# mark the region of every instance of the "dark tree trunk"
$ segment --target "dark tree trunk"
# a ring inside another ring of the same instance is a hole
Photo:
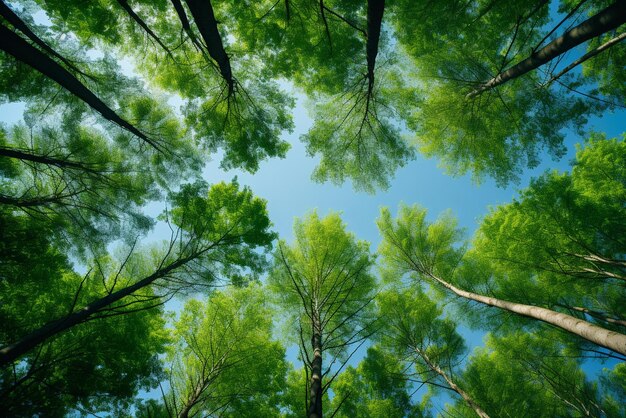
[[[186,32],[188,36],[199,51],[204,53],[204,49],[200,42],[197,39],[191,28],[190,23],[184,8],[180,0],[171,0],[172,5],[175,9],[184,31]]]
[[[48,205],[56,203],[60,203],[64,199],[70,198],[78,194],[78,193],[72,193],[55,195],[51,195],[28,198],[17,198],[0,194],[0,204],[13,206],[21,208],[31,208]]]
[[[33,348],[50,338],[60,333],[89,319],[100,311],[106,308],[137,291],[148,286],[158,279],[165,276],[200,255],[200,252],[191,256],[180,259],[132,285],[131,285],[112,293],[93,302],[81,309],[72,313],[61,319],[50,322],[36,330],[33,331],[16,342],[0,349],[0,367],[19,358]]]
[[[23,62],[47,77],[53,80],[64,88],[82,100],[108,120],[115,123],[143,140],[157,150],[161,148],[152,140],[134,126],[120,117],[72,74],[55,61],[31,45],[16,33],[0,23],[0,48],[17,59]]]
[[[385,0],[368,0],[367,9],[367,41],[366,45],[367,67],[367,71],[369,83],[369,92],[373,88],[376,59],[378,53],[383,13],[384,15]]]
[[[10,148],[0,147],[0,156],[24,161],[28,161],[63,168],[74,169],[94,173],[98,173],[98,171],[83,164],[78,162],[40,155],[32,153],[29,151]]]
[[[186,0],[187,4],[195,22],[203,38],[210,56],[217,63],[221,75],[228,85],[229,95],[233,93],[234,89],[234,81],[229,57],[226,52],[219,32],[211,3],[209,0]]]
[[[158,37],[138,15],[134,11],[131,7],[127,0],[117,0],[118,4],[124,9],[131,18],[134,21],[153,39],[169,54],[171,54],[170,50],[164,44]]]
[[[311,364],[310,388],[308,412],[308,418],[322,418],[322,397],[323,393],[322,382],[322,354],[323,350],[322,343],[322,339],[321,324],[319,315],[315,315],[313,319],[312,329],[313,333],[311,341],[313,352],[313,358]]]
[[[16,14],[2,1],[0,1],[0,15],[8,21],[12,25],[45,51],[58,59],[74,71],[86,77],[87,75],[80,70],[70,61],[55,51],[33,32],[30,29],[20,18],[17,14]]]
[[[551,42],[541,49],[534,53],[529,57],[484,83],[467,95],[467,98],[473,98],[482,93],[504,83],[521,76],[533,70],[557,57],[588,40],[601,35],[611,30],[615,29],[626,22],[626,1],[620,0],[568,31],[564,34]]]

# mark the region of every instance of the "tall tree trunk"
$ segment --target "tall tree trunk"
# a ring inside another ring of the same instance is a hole
[[[482,93],[506,82],[521,76],[533,70],[557,57],[588,40],[601,35],[611,30],[615,29],[626,22],[626,1],[622,0],[618,0],[613,4],[570,30],[527,58],[488,81],[484,83],[468,94],[466,98],[473,98]]]
[[[608,330],[572,316],[544,308],[507,301],[470,292],[460,289],[432,274],[427,273],[428,276],[458,296],[490,306],[496,307],[524,316],[542,321],[548,323],[615,352],[626,355],[626,335]]]
[[[0,194],[0,204],[13,206],[21,208],[31,208],[53,204],[60,203],[65,199],[73,197],[81,193],[83,191],[78,191],[74,192],[69,192],[65,194],[48,195],[44,196],[22,198],[18,198]]]
[[[418,355],[424,360],[428,367],[443,378],[451,389],[460,395],[465,401],[476,413],[479,417],[484,418],[489,418],[489,415],[485,412],[482,409],[470,396],[470,395],[463,390],[451,380],[449,376],[436,364],[431,361],[424,351],[420,350],[416,348],[415,350]]]
[[[368,0],[367,7],[367,39],[366,46],[367,70],[369,85],[368,91],[371,93],[372,88],[373,90],[375,65],[379,47],[380,36],[385,4],[385,0]]]
[[[209,54],[217,63],[222,77],[228,83],[229,95],[233,93],[234,89],[234,81],[231,67],[230,60],[224,48],[210,0],[186,0],[187,4],[195,22],[205,42]]]
[[[53,80],[67,90],[82,100],[108,120],[115,123],[138,137],[160,152],[160,147],[152,140],[134,126],[120,117],[72,74],[55,61],[28,43],[20,36],[7,27],[0,23],[0,48],[17,59],[23,62],[47,77]]]
[[[185,31],[192,42],[198,49],[198,50],[204,54],[204,49],[200,42],[197,39],[191,28],[190,23],[184,8],[180,0],[170,0],[178,16],[184,31]]]
[[[134,21],[154,40],[169,54],[171,55],[171,52],[158,37],[148,26],[134,11],[128,2],[128,0],[117,0],[118,4],[123,8],[133,21]]]
[[[322,418],[322,365],[322,351],[323,353],[322,340],[321,323],[319,314],[315,314],[313,317],[312,329],[313,333],[311,341],[313,352],[313,358],[311,364],[310,391],[308,411],[307,418]]]
[[[618,318],[613,317],[606,313],[589,309],[584,307],[564,305],[558,304],[567,309],[587,314],[595,318],[608,323],[621,326],[626,327],[626,320]]]
[[[62,168],[66,168],[79,170],[94,173],[94,174],[99,172],[79,162],[40,155],[29,152],[31,151],[4,147],[0,147],[0,156],[10,158],[44,164]]]
[[[74,71],[84,76],[90,77],[80,70],[70,61],[55,51],[33,32],[30,29],[21,18],[10,9],[4,2],[0,0],[0,15],[8,21],[12,25],[26,36],[33,42],[43,49],[44,51],[58,59]]]
[[[46,340],[62,332],[87,320],[95,314],[137,291],[148,286],[158,279],[163,277],[201,255],[203,253],[199,252],[187,257],[179,259],[176,261],[134,284],[107,295],[89,304],[83,308],[70,314],[63,318],[50,322],[26,335],[16,342],[0,349],[0,367],[15,360]]]

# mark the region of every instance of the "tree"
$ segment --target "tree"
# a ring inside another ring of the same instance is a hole
[[[580,367],[580,361],[569,357],[566,347],[561,346],[562,337],[550,333],[532,334],[521,332],[515,332],[502,337],[488,336],[485,347],[477,348],[469,359],[461,380],[476,399],[494,416],[518,415],[522,410],[525,416],[549,417],[558,416],[607,416],[604,405],[604,400],[599,399],[596,385],[588,381]],[[473,411],[468,411],[466,403],[459,403],[447,409],[447,412],[464,416],[471,416]]]
[[[564,154],[563,142],[565,129],[581,131],[589,115],[600,112],[607,106],[606,99],[597,96],[591,80],[570,73],[556,82],[549,82],[558,58],[535,71],[530,71],[471,98],[467,97],[492,79],[504,80],[501,74],[514,63],[525,62],[531,49],[533,62],[539,62],[533,57],[563,43],[556,40],[542,49],[543,43],[565,22],[575,24],[577,16],[574,4],[562,11],[568,14],[562,22],[553,23],[549,13],[550,1],[520,2],[475,1],[469,2],[448,1],[438,2],[397,2],[390,12],[399,44],[405,48],[414,65],[412,74],[420,91],[419,105],[410,110],[406,119],[420,151],[427,156],[437,157],[448,172],[455,174],[471,173],[477,181],[489,175],[502,185],[517,180],[524,166],[533,167],[538,164],[540,152],[546,151],[558,159]],[[624,13],[617,10],[612,16],[623,20]],[[587,2],[574,2],[580,6]]]
[[[85,45],[97,41],[100,48],[113,52],[121,52],[136,59],[136,71],[150,81],[152,86],[180,96],[183,101],[182,111],[186,124],[197,143],[210,152],[224,149],[223,168],[240,168],[253,172],[259,168],[259,162],[268,157],[284,157],[290,145],[279,137],[281,133],[292,129],[291,117],[288,112],[294,101],[281,90],[278,83],[264,75],[264,62],[236,37],[229,38],[218,27],[218,21],[230,11],[231,5],[224,2],[205,5],[196,1],[162,1],[155,2],[142,2],[132,9],[139,15],[154,17],[146,23],[163,45],[174,45],[163,58],[164,47],[151,42],[144,48],[136,48],[146,33],[142,28],[137,38],[137,26],[133,20],[130,27],[123,26],[101,30],[117,21],[128,22],[128,12],[117,4],[112,8],[105,2],[95,2],[87,9],[80,4],[54,1],[41,2],[41,6],[56,25],[75,34]],[[234,44],[229,45],[228,39],[234,40]]]
[[[167,220],[171,219],[172,232],[170,242],[149,252],[135,253],[132,247],[119,264],[119,268],[97,270],[104,280],[110,279],[105,296],[92,299],[81,306],[75,306],[66,314],[22,335],[0,349],[0,365],[13,362],[33,348],[58,334],[89,320],[132,312],[138,303],[144,310],[146,304],[153,307],[162,305],[166,299],[185,289],[210,286],[220,277],[235,279],[245,273],[259,274],[265,263],[264,255],[256,250],[269,249],[275,235],[268,230],[270,223],[266,213],[265,202],[253,196],[249,189],[239,190],[238,183],[218,184],[207,190],[204,184],[188,185],[171,197],[173,209],[165,214]],[[161,287],[161,294],[154,294],[154,286]]]
[[[85,323],[41,344],[10,365],[0,368],[0,402],[3,406],[2,414],[8,416],[64,416],[74,410],[87,414],[107,411],[119,415],[128,408],[139,390],[155,387],[160,377],[160,368],[157,356],[164,352],[167,339],[161,309],[144,310],[145,302],[136,304],[136,312],[123,317],[115,316]],[[1,219],[3,235],[2,244],[3,261],[0,266],[0,345],[5,346],[34,328],[44,325],[49,318],[62,317],[77,307],[105,294],[112,277],[97,281],[73,271],[67,258],[53,243],[51,237],[41,233],[47,226],[39,220],[2,211]]]
[[[416,279],[422,279],[455,295],[478,303],[499,308],[532,319],[545,322],[620,354],[626,354],[626,335],[593,324],[584,320],[540,306],[528,305],[468,291],[451,283],[459,277],[490,280],[491,274],[488,270],[476,270],[469,256],[464,260],[465,270],[458,268],[464,252],[464,248],[456,248],[462,232],[456,227],[456,222],[449,214],[430,224],[425,220],[426,211],[416,206],[401,206],[397,219],[393,221],[387,208],[382,209],[378,224],[383,239],[379,251],[389,267],[395,270],[397,274],[413,273]],[[460,273],[453,274],[455,270]],[[448,280],[443,278],[450,276]]]
[[[482,93],[497,86],[522,75],[545,64],[575,47],[588,40],[597,37],[618,27],[626,22],[626,6],[621,2],[617,2],[603,10],[597,14],[571,29],[542,48],[533,52],[531,56],[498,74],[497,76],[482,84],[468,94],[468,98],[473,98]]]
[[[626,198],[626,190],[624,186],[626,158],[626,146],[623,140],[608,139],[597,133],[589,139],[584,147],[578,147],[575,163],[570,173],[549,172],[532,182],[529,188],[521,192],[520,197],[509,204],[497,207],[484,219],[474,241],[475,252],[485,259],[495,273],[493,280],[503,297],[514,297],[515,288],[508,283],[525,283],[526,294],[537,303],[552,307],[622,333],[626,330],[626,313],[622,302],[626,296],[623,285],[626,275],[624,229],[626,214],[623,203]]]
[[[453,373],[458,369],[462,359],[462,355],[466,349],[463,339],[456,331],[456,324],[449,318],[441,318],[442,311],[418,286],[404,290],[394,289],[380,294],[378,300],[382,321],[388,325],[381,335],[381,346],[390,349],[400,360],[409,364],[401,368],[401,376],[418,384],[428,384],[429,388],[438,387],[454,391],[476,415],[482,418],[490,417],[477,401],[457,383]]]
[[[310,376],[308,384],[307,417],[322,417],[322,398],[353,351],[348,348],[355,344],[361,345],[371,332],[372,318],[370,314],[370,303],[374,296],[375,280],[370,271],[374,261],[368,250],[369,244],[355,239],[353,235],[345,231],[345,227],[338,214],[331,214],[322,219],[314,212],[301,220],[296,220],[294,224],[295,243],[289,247],[284,241],[280,241],[275,256],[274,268],[267,279],[285,311],[289,316],[288,324],[297,328],[301,357]],[[324,352],[329,356],[328,366],[324,365]],[[342,362],[337,371],[332,368],[336,361]]]
[[[160,199],[164,189],[177,186],[176,174],[191,175],[199,167],[194,151],[182,144],[176,152],[181,158],[171,161],[128,153],[134,148],[129,142],[132,138],[122,135],[114,137],[96,126],[90,127],[76,123],[70,112],[59,124],[34,123],[13,125],[9,130],[0,130],[0,155],[7,165],[2,171],[0,202],[33,217],[47,219],[58,226],[56,233],[60,239],[84,255],[94,251],[113,240],[145,232],[152,224],[152,220],[142,213],[141,207],[148,202]],[[152,125],[152,129],[182,139],[181,127],[168,115],[166,110],[151,100],[137,100],[128,104],[134,117]]]
[[[20,35],[4,25],[0,23],[0,33],[1,37],[0,48],[17,59],[30,66],[58,84],[82,100],[108,120],[127,130],[157,150],[161,150],[159,144],[117,114],[71,73],[53,59],[27,42]],[[11,22],[19,31],[20,27],[30,39],[35,36],[11,9],[2,2],[0,9],[1,16]],[[34,38],[37,44],[41,45],[46,52],[53,50],[39,38]],[[59,58],[59,53],[53,53]]]
[[[285,352],[280,343],[271,340],[272,328],[271,313],[264,295],[264,290],[258,283],[241,288],[230,288],[212,293],[205,304],[196,300],[189,300],[172,329],[174,341],[168,352],[168,370],[170,389],[165,396],[165,405],[170,414],[180,417],[215,415],[236,417],[261,416],[273,417],[278,415],[278,395],[285,383],[286,365],[284,361]]]
[[[332,409],[337,417],[347,417],[366,416],[374,418],[390,417],[395,418],[413,417],[417,418],[427,416],[420,406],[412,404],[409,392],[410,386],[402,375],[403,366],[394,355],[378,346],[373,346],[368,348],[366,355],[357,367],[349,366],[338,376],[333,387],[334,396],[332,403]]]

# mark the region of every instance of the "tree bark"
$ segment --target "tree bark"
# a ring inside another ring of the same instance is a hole
[[[322,352],[323,352],[322,341],[321,323],[319,315],[314,315],[313,319],[312,328],[313,333],[311,341],[313,352],[313,358],[311,364],[310,392],[309,401],[308,412],[307,416],[310,418],[322,418],[323,411],[322,408]]]
[[[160,147],[152,140],[130,123],[123,119],[103,102],[90,90],[84,85],[73,75],[55,61],[31,45],[18,35],[7,27],[0,23],[0,48],[20,61],[28,65],[45,76],[51,79],[76,96],[102,115],[106,119],[116,124],[132,133],[150,145],[158,151],[160,151]]]
[[[613,4],[570,30],[527,58],[488,81],[482,84],[467,95],[466,98],[473,98],[486,91],[523,75],[533,70],[557,57],[588,40],[601,35],[611,30],[615,29],[626,22],[626,2],[622,0],[618,0]]]
[[[488,414],[482,410],[482,409],[470,396],[470,395],[463,390],[451,380],[443,370],[437,365],[431,361],[427,355],[423,351],[416,348],[415,350],[418,355],[424,360],[428,367],[443,378],[451,389],[460,395],[465,401],[476,413],[479,417],[484,418],[490,418]]]
[[[200,252],[187,257],[179,259],[176,261],[132,285],[126,287],[94,301],[78,311],[72,313],[61,319],[52,321],[26,335],[16,342],[0,349],[0,367],[15,360],[46,340],[62,332],[87,320],[95,314],[137,291],[148,286],[158,279],[163,277],[201,255]]]
[[[186,0],[187,4],[195,22],[203,38],[210,56],[215,60],[218,65],[221,75],[228,85],[229,95],[233,93],[234,89],[234,81],[231,67],[230,60],[224,48],[210,0]]]
[[[618,325],[626,327],[626,320],[621,319],[612,317],[606,313],[597,311],[582,307],[576,306],[564,306],[565,308],[573,310],[579,312],[587,314],[595,318],[611,324]]]
[[[608,330],[572,316],[544,308],[507,301],[470,292],[460,289],[432,274],[427,273],[428,276],[458,296],[490,306],[496,307],[524,316],[542,321],[555,326],[608,349],[621,354],[626,355],[626,335]]]

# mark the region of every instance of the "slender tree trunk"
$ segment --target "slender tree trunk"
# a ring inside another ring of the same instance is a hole
[[[460,395],[465,401],[476,413],[479,417],[484,418],[489,418],[489,415],[485,412],[482,409],[470,396],[470,395],[463,390],[451,380],[443,370],[437,365],[431,361],[424,351],[420,350],[416,348],[415,350],[418,355],[424,360],[428,367],[443,378],[451,389]]]
[[[529,57],[484,83],[468,94],[466,98],[473,98],[483,92],[521,76],[533,70],[557,57],[588,40],[601,35],[611,30],[615,29],[626,22],[626,1],[618,0],[613,4],[575,27],[571,29],[536,52]]]
[[[524,316],[542,321],[548,323],[615,352],[626,355],[626,335],[608,330],[572,316],[544,308],[530,305],[526,305],[477,294],[460,289],[432,274],[428,274],[428,276],[458,296],[490,306],[496,307]]]
[[[128,0],[117,0],[117,3],[123,8],[133,21],[134,21],[154,40],[169,54],[171,54],[171,52],[158,37],[138,15],[134,11],[128,2]]]
[[[234,81],[231,67],[230,60],[224,48],[210,0],[186,0],[187,4],[195,22],[205,42],[210,56],[215,60],[218,65],[221,75],[228,84],[229,96],[234,90]]]
[[[202,254],[200,252],[178,260],[134,284],[107,295],[89,304],[83,308],[70,314],[63,318],[50,322],[26,335],[16,342],[0,349],[0,367],[15,360],[46,340],[62,332],[87,320],[95,314],[137,291],[148,286],[158,279],[165,276],[180,267]]]
[[[32,153],[29,151],[4,147],[0,147],[0,156],[10,158],[55,166],[55,167],[64,168],[75,169],[88,172],[97,173],[97,170],[92,169],[78,162],[40,155]]]
[[[369,83],[373,88],[374,78],[374,74],[376,59],[378,53],[381,29],[385,5],[385,0],[368,0],[367,5],[367,40],[366,44],[367,70]]]
[[[161,148],[152,140],[134,126],[123,119],[103,102],[90,90],[68,71],[55,61],[31,45],[16,33],[0,23],[0,48],[20,61],[21,61],[57,83],[82,100],[108,120],[115,123],[143,140],[157,150]]]
[[[370,103],[372,99],[374,87],[376,58],[378,53],[383,14],[384,14],[385,0],[368,0],[367,9],[367,36],[366,47],[367,69],[367,79],[368,85],[367,89],[365,113],[363,121],[367,118],[370,111]]]
[[[595,49],[588,52],[573,62],[557,74],[551,77],[549,81],[545,83],[547,85],[557,80],[577,66],[586,61],[594,57],[604,51],[626,39],[626,31],[601,45]]]
[[[10,9],[4,2],[0,0],[0,15],[8,21],[12,25],[45,51],[58,59],[74,71],[86,77],[87,75],[77,68],[74,64],[54,50],[33,32],[30,29],[21,18]]]
[[[323,353],[322,341],[321,322],[318,314],[314,315],[312,327],[313,333],[311,341],[313,352],[313,357],[311,367],[310,390],[308,412],[307,416],[310,418],[322,418],[322,351]]]
[[[582,307],[572,306],[560,305],[567,309],[569,309],[587,314],[595,318],[605,322],[626,327],[626,320],[621,319],[612,317],[603,312],[601,312]]]
[[[186,402],[181,411],[178,415],[179,418],[188,418],[191,410],[193,406],[197,404],[201,394],[202,394],[204,387],[200,381],[198,384],[191,396]]]
[[[180,0],[170,0],[175,9],[180,21],[184,31],[185,31],[191,40],[194,45],[198,48],[198,50],[204,54],[204,49],[200,42],[197,39],[191,28],[187,15],[183,6]]]

